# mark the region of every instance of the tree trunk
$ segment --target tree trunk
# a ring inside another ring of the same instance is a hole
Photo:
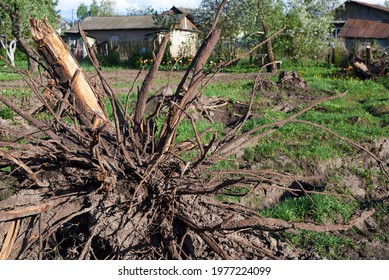
[[[104,112],[100,106],[99,102],[94,92],[77,62],[60,37],[54,31],[47,21],[29,20],[32,27],[32,34],[33,38],[39,46],[39,51],[46,61],[55,79],[58,82],[66,88],[70,86],[71,90],[75,95],[83,111],[81,117],[86,117],[85,122],[93,123],[93,128],[95,128],[102,122],[108,121]]]
[[[271,63],[270,67],[270,71],[273,73],[277,71],[277,68],[275,62],[275,56],[273,50],[272,44],[272,40],[270,38],[266,43],[267,52],[269,61],[269,63]],[[268,37],[270,32],[268,27],[267,24],[263,21],[262,20],[262,24],[265,35],[265,39],[266,38]]]
[[[24,39],[19,36],[18,40],[19,48],[27,55],[28,61],[28,71],[31,73],[35,71],[37,71],[38,67],[39,56],[34,49],[29,46],[24,40]]]

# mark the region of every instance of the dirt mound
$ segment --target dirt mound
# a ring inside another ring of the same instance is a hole
[[[281,89],[292,90],[297,90],[299,91],[308,89],[308,85],[307,83],[301,76],[297,71],[293,71],[289,72],[285,71],[281,71],[279,75],[279,79],[277,83],[278,85]]]

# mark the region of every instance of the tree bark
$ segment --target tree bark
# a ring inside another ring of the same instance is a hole
[[[83,110],[81,117],[86,117],[85,122],[93,123],[93,129],[100,125],[99,124],[108,121],[103,110],[100,106],[99,101],[81,69],[81,68],[60,37],[55,32],[47,21],[30,20],[33,38],[39,46],[39,51],[47,62],[48,66],[52,73],[54,79],[66,88],[66,86],[72,90],[81,106]]]
[[[270,38],[266,43],[267,52],[270,65],[270,71],[273,73],[277,71],[277,68],[275,62],[275,56],[273,50],[272,44],[272,40]],[[262,20],[262,26],[265,34],[265,38],[267,38],[268,37],[270,32],[268,27],[266,23]]]

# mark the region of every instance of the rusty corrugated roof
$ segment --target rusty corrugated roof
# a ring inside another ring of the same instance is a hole
[[[349,19],[342,28],[339,34],[339,37],[364,38],[380,39],[384,39],[389,38],[389,23],[380,22],[368,20],[354,19]]]

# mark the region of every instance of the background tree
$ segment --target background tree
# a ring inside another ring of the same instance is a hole
[[[53,26],[56,26],[58,22],[58,15],[55,9],[58,0],[0,0],[0,15],[4,24],[7,28],[5,33],[9,41],[16,39],[17,44],[17,48],[26,54],[28,58],[28,62],[29,70],[31,71],[35,69],[37,65],[38,57],[36,51],[32,48],[28,38],[31,38],[29,24],[29,18],[38,18],[42,19],[46,17]]]
[[[7,22],[3,21],[4,15],[3,16],[0,12],[0,45],[4,48],[6,56],[7,56],[11,64],[11,65],[15,66],[14,57],[15,52],[16,48],[16,39],[9,40],[7,34],[7,28],[6,23]]]
[[[328,37],[335,7],[339,6],[339,1],[335,0],[315,0],[311,1],[305,0],[230,0],[224,9],[223,15],[218,24],[223,30],[220,41],[218,45],[218,53],[223,55],[225,59],[229,59],[233,57],[237,51],[236,46],[247,49],[265,39],[272,33],[280,29],[284,25],[286,25],[286,31],[275,40],[268,41],[266,47],[266,52],[270,61],[274,62],[276,55],[285,55],[290,57],[297,61],[303,57],[316,58],[320,57],[323,53],[328,44]],[[220,1],[216,0],[203,0],[199,8],[196,13],[201,27],[206,32],[216,8]],[[241,13],[243,9],[246,13]]]
[[[273,33],[281,29],[285,23],[285,6],[284,1],[280,0],[243,0],[244,9],[251,12],[247,16],[240,19],[240,25],[245,32],[244,37],[246,41],[245,45],[250,48],[269,37]],[[266,44],[266,48],[265,53],[267,54],[269,62],[272,63],[270,66],[272,72],[276,70],[275,64],[275,53],[273,49],[273,40],[269,39]]]
[[[97,0],[93,0],[89,8],[89,12],[88,15],[91,16],[98,16],[99,14],[99,6],[97,2]]]
[[[239,17],[244,16],[238,12],[237,7],[239,3],[235,0],[232,0],[227,2],[221,15],[217,25],[222,31],[220,38],[216,46],[216,50],[214,54],[215,57],[225,60],[229,60],[235,56],[237,52],[237,39],[239,35],[240,28],[238,23]],[[220,0],[203,0],[198,8],[195,13],[196,23],[202,31],[203,35],[208,34],[212,22],[217,9],[221,2]]]
[[[113,0],[101,0],[100,3],[98,15],[101,16],[111,16],[115,15],[115,10],[114,12],[115,5],[115,1]]]
[[[93,0],[90,6],[89,7],[83,3],[77,8],[77,17],[81,20],[88,16],[113,16],[116,14],[114,8],[115,10],[115,2],[112,0],[101,0],[99,5],[97,1],[98,0]]]
[[[287,12],[286,16],[287,20],[287,29],[283,40],[285,48],[286,54],[296,62],[300,59],[305,57],[319,59],[322,55],[326,53],[331,26],[334,16],[334,10],[339,5],[339,1],[329,0],[325,1],[319,0],[314,0],[310,1],[304,0],[289,0],[287,6]]]
[[[132,16],[149,15],[154,14],[155,10],[150,6],[142,6],[138,9],[132,8],[127,8],[127,14],[128,16]]]
[[[88,6],[86,4],[82,3],[77,9],[77,10],[76,14],[78,19],[82,20],[89,15],[88,8]]]
[[[278,30],[283,26],[285,20],[284,7],[284,2],[281,0],[231,0],[226,5],[218,25],[223,31],[218,46],[219,55],[224,59],[231,59],[235,57],[238,51],[238,48],[249,49],[265,39],[269,34]],[[206,35],[207,29],[211,21],[215,10],[220,1],[208,0],[203,0],[196,14],[199,19],[199,23]],[[275,61],[272,42],[268,41],[266,53],[268,53],[271,62]],[[244,9],[244,14],[241,13]]]
[[[389,0],[385,0],[384,5],[384,6],[389,8]]]

